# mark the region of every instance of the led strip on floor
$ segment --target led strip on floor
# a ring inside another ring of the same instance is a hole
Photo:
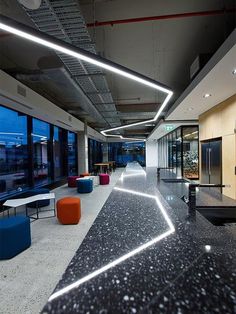
[[[110,134],[110,132],[128,128],[156,121],[174,93],[169,88],[162,84],[130,69],[94,54],[51,36],[9,18],[3,15],[0,15],[0,29],[13,34],[30,41],[57,51],[76,58],[117,74],[146,86],[162,92],[166,94],[166,96],[164,100],[153,119],[146,120],[113,128],[107,129],[100,132],[107,137],[113,137],[130,140],[141,141],[146,141],[142,138],[124,137],[122,135]]]
[[[89,274],[69,285],[52,294],[48,301],[52,301],[61,296],[67,293],[72,290],[78,288],[82,284],[112,268],[130,258],[141,252],[165,238],[174,232],[175,232],[175,228],[159,198],[156,196],[135,191],[121,188],[117,187],[114,187],[114,190],[143,197],[147,197],[147,198],[155,200],[163,216],[167,223],[169,228],[167,231],[142,245],[122,256],[93,272]]]

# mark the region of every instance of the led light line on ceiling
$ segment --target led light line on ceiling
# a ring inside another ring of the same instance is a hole
[[[173,94],[173,92],[162,84],[136,72],[118,64],[77,47],[37,30],[23,24],[15,21],[5,16],[0,15],[0,29],[4,31],[8,32],[35,43],[52,49],[65,54],[76,58],[117,74],[164,93],[168,95],[167,96],[153,119],[139,122],[105,130],[100,132],[105,136],[110,136],[117,137],[123,139],[128,139],[140,141],[145,140],[129,137],[123,137],[122,135],[110,134],[106,134],[113,131],[128,128],[134,126],[156,121],[160,114],[167,104]]]
[[[158,118],[163,110],[166,106],[173,94],[173,92],[171,91],[169,91],[164,101],[159,109],[153,119],[146,120],[134,123],[121,126],[104,130],[100,132],[105,136],[110,136],[112,135],[106,133],[111,132],[117,130],[133,127],[138,125],[147,124],[145,123],[155,122]],[[114,135],[117,137],[121,137],[119,138],[125,139],[124,137],[119,135]],[[145,141],[145,139],[141,139],[144,141]],[[134,139],[136,138],[131,138]],[[112,136],[114,136],[113,134]]]

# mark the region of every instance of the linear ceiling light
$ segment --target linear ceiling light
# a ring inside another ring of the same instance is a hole
[[[109,129],[107,129],[100,132],[105,136],[109,136],[111,135],[106,133],[108,132],[111,132],[117,130],[133,127],[139,125],[146,124],[151,122],[155,122],[158,118],[163,110],[166,106],[173,94],[172,90],[164,93],[168,94],[167,95],[164,101],[159,109],[153,119],[151,119],[134,123],[121,126]],[[122,136],[116,135],[116,137],[124,138]],[[145,141],[144,138],[143,141]],[[135,139],[134,137],[133,139]]]
[[[74,46],[68,43],[51,36],[38,30],[32,28],[9,18],[3,15],[0,15],[0,29],[4,31],[8,32],[35,43],[49,48],[73,57],[83,61],[87,62],[99,67],[117,74],[146,86],[167,94],[165,99],[154,118],[150,120],[143,121],[136,123],[121,126],[121,127],[109,129],[100,132],[106,136],[111,136],[106,132],[127,128],[133,126],[150,122],[156,121],[160,114],[167,104],[173,93],[169,88],[162,84],[143,75],[118,64],[82,49]],[[118,137],[123,139],[123,137],[119,135],[113,135],[114,137]],[[137,140],[134,138],[124,138],[127,139],[132,139]]]

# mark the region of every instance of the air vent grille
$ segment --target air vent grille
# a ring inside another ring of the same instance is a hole
[[[69,127],[73,127],[72,126],[62,121],[58,120],[55,120],[58,122]]]
[[[26,97],[26,90],[23,86],[19,85],[17,85],[17,93],[24,97]]]

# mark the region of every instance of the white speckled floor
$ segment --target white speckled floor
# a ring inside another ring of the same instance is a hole
[[[63,186],[54,190],[57,200],[65,196],[80,196],[82,204],[82,216],[78,225],[60,225],[55,217],[47,219],[38,220],[31,223],[31,231],[32,243],[31,247],[17,256],[10,260],[4,261],[0,261],[0,314],[34,314],[39,313],[59,280],[68,264],[83,240],[113,188],[122,173],[123,169],[118,169],[112,174],[110,185],[101,186],[95,187],[94,191],[90,194],[78,194],[75,188],[67,188],[67,186]]]

